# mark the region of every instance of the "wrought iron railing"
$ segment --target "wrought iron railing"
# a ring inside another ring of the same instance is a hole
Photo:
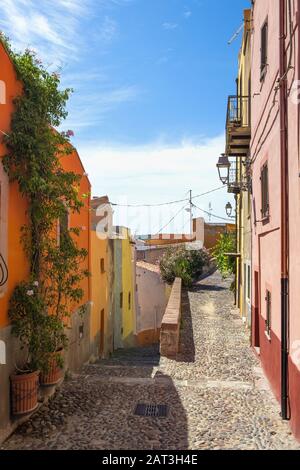
[[[239,127],[250,128],[250,101],[248,96],[229,96],[228,99],[227,114],[227,118],[226,125],[227,129],[230,127]]]
[[[0,252],[0,287],[4,286],[6,283],[8,279],[8,268],[4,258]]]
[[[247,161],[243,162],[236,159],[230,160],[230,167],[228,173],[228,191],[232,193],[239,193],[242,191],[248,191],[250,187],[251,176],[250,175]]]

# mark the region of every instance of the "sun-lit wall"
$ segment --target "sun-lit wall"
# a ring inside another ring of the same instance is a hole
[[[109,284],[109,272],[111,268],[109,264],[109,246],[107,240],[102,240],[97,237],[96,231],[91,231],[91,251],[92,255],[91,264],[91,282],[92,296],[91,319],[90,337],[93,354],[97,357],[106,354],[105,340],[109,332],[108,329],[108,318],[111,312],[109,302],[109,290],[111,287]]]
[[[5,94],[0,103],[0,183],[1,187],[0,200],[0,252],[4,259],[7,265],[9,274],[7,283],[0,288],[0,327],[4,327],[9,324],[8,313],[8,302],[15,287],[18,283],[27,278],[29,271],[29,265],[20,242],[21,231],[21,227],[27,223],[27,202],[20,194],[17,183],[9,183],[7,175],[4,170],[1,162],[3,157],[6,153],[6,148],[4,142],[4,133],[9,133],[10,129],[11,117],[14,110],[13,99],[22,93],[22,84],[17,79],[14,67],[2,43],[0,41],[0,79],[6,86],[1,88]]]
[[[134,344],[135,322],[135,293],[134,291],[135,287],[133,284],[133,277],[132,275],[134,267],[132,251],[132,247],[129,236],[129,232],[127,229],[123,232],[126,233],[126,238],[122,242],[122,281],[123,303],[123,337],[124,347],[129,346]]]

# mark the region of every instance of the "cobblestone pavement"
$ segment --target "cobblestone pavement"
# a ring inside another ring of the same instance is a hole
[[[3,445],[3,449],[153,449],[157,450],[216,449],[300,449],[300,445],[292,437],[288,424],[281,420],[279,406],[273,397],[263,376],[257,360],[249,347],[249,334],[236,311],[232,309],[232,295],[229,291],[229,281],[224,281],[217,272],[197,285],[185,296],[181,345],[181,352],[176,361],[160,358],[156,347],[119,352],[112,359],[84,367],[81,373],[67,380],[50,401],[44,406]],[[168,404],[168,418],[156,418],[138,417],[133,414],[137,402],[153,404]]]

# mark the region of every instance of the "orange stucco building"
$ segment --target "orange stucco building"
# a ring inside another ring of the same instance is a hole
[[[9,266],[9,274],[7,282],[0,287],[0,328],[7,326],[8,322],[7,312],[9,299],[16,284],[25,279],[28,273],[28,264],[23,251],[20,241],[20,229],[26,222],[26,216],[27,204],[19,192],[17,183],[9,184],[7,175],[0,163],[0,249],[2,270],[6,269],[4,263]],[[22,93],[22,85],[17,79],[14,67],[4,47],[0,41],[0,80],[2,84],[2,89],[0,105],[0,160],[6,152],[5,146],[3,141],[4,135],[9,133],[14,97]]]
[[[10,399],[9,376],[13,372],[16,359],[19,353],[16,340],[12,338],[8,315],[8,308],[9,300],[16,285],[29,277],[29,263],[24,253],[20,238],[22,226],[27,223],[27,201],[19,192],[18,184],[9,182],[7,175],[3,169],[2,158],[7,153],[3,137],[10,132],[11,117],[14,110],[14,98],[22,93],[22,84],[17,78],[14,66],[4,46],[0,40],[0,181],[0,336],[1,350],[5,352],[5,361],[0,361],[0,442],[11,428],[10,413]],[[77,227],[81,228],[78,244],[80,248],[88,250],[89,255],[83,262],[82,268],[90,271],[90,198],[91,186],[77,151],[74,148],[71,154],[62,156],[61,161],[63,168],[67,171],[71,171],[81,176],[79,190],[84,206],[79,213],[69,214],[69,227]],[[69,347],[66,357],[66,367],[70,369],[76,369],[89,358],[90,352],[89,332],[90,326],[90,278],[86,277],[82,282],[81,286],[85,294],[80,305],[87,305],[86,314],[83,318],[75,311],[71,314],[69,334],[70,338]]]

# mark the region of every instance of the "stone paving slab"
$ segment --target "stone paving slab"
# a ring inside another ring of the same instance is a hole
[[[192,288],[184,302],[180,351],[176,361],[164,358],[159,359],[157,347],[118,352],[112,359],[84,367],[81,373],[68,380],[50,401],[29,422],[24,425],[3,445],[2,449],[102,449],[106,450],[129,449],[177,450],[194,449],[240,449],[244,450],[267,449],[300,449],[300,444],[295,441],[286,422],[281,421],[279,406],[271,393],[258,361],[249,347],[249,332],[243,324],[237,311],[232,308],[232,295],[229,291],[230,280],[225,281],[216,273]],[[150,418],[134,416],[136,403],[167,404],[169,412],[167,418]]]

